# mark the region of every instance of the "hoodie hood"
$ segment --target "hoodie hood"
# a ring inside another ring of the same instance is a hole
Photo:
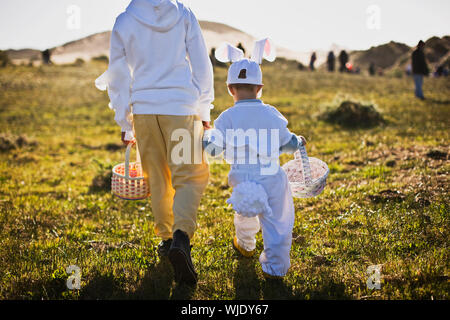
[[[161,32],[165,32],[170,30],[177,24],[181,17],[179,5],[176,0],[133,0],[125,11],[133,16],[137,20],[156,31]]]

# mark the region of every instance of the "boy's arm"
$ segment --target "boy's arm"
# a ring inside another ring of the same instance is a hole
[[[111,35],[109,67],[107,71],[100,77],[96,81],[96,86],[101,90],[105,90],[107,89],[110,100],[109,107],[115,111],[115,120],[125,134],[122,135],[124,142],[129,141],[133,139],[133,128],[132,124],[130,103],[131,73],[127,61],[125,49],[122,40],[118,31],[120,20],[120,15],[114,27]]]
[[[115,72],[112,72],[108,89],[108,93],[111,101],[110,105],[115,111],[115,120],[122,130],[122,132],[132,132],[133,128],[131,118],[130,120],[131,111],[130,104],[131,76],[129,67],[127,62],[125,49],[123,43],[117,30],[113,30],[111,36],[110,59],[110,63],[111,69]]]
[[[230,128],[230,122],[224,112],[214,122],[215,129],[209,130],[206,131],[203,140],[203,149],[209,154],[214,157],[221,155],[226,149],[226,130]]]
[[[294,153],[298,150],[300,146],[305,145],[306,145],[306,140],[305,138],[301,136],[297,136],[294,134],[292,134],[292,137],[290,141],[286,144],[280,147],[280,153],[286,153],[290,154]]]
[[[294,153],[298,150],[301,145],[306,145],[306,140],[304,137],[295,135],[296,134],[291,133],[287,126],[288,125],[288,121],[274,106],[270,109],[275,117],[274,120],[278,122],[279,131],[280,139],[280,150],[279,148],[280,153],[290,153],[290,154]]]
[[[212,104],[214,97],[214,81],[212,65],[208,54],[206,45],[198,22],[194,14],[189,9],[187,24],[187,36],[186,38],[187,52],[191,64],[194,84],[200,92],[199,103],[199,115],[202,121],[206,122],[210,122],[210,110],[214,108]]]
[[[225,150],[222,137],[220,132],[216,129],[212,129],[205,131],[205,133],[203,139],[203,149],[210,155],[214,157],[216,157],[222,154]]]

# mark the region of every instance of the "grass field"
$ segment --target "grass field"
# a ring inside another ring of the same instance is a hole
[[[232,248],[233,228],[233,213],[225,202],[231,191],[227,184],[228,165],[218,163],[211,164],[211,179],[199,209],[199,228],[193,240],[193,259],[199,275],[199,284],[194,290],[175,286],[169,262],[157,258],[156,247],[159,241],[154,232],[150,201],[127,202],[111,196],[109,188],[111,166],[123,161],[124,151],[113,113],[107,106],[108,96],[94,88],[94,79],[106,69],[105,63],[97,62],[76,66],[8,67],[0,70],[0,299],[449,299],[450,288],[449,271],[449,173],[450,79],[426,79],[424,89],[428,101],[414,100],[412,79],[406,78],[298,72],[294,63],[280,62],[263,67],[265,78],[264,101],[277,107],[288,118],[290,130],[307,137],[309,154],[327,161],[331,171],[327,188],[320,197],[305,200],[295,199],[296,215],[290,272],[283,282],[264,281],[257,258],[262,249],[262,238],[258,235],[257,256],[253,259],[240,258]],[[386,120],[385,125],[369,129],[347,129],[321,121],[317,116],[328,108],[337,106],[346,98],[375,105]],[[233,103],[225,88],[226,69],[217,69],[214,118]],[[81,289],[68,291],[66,267],[76,264],[81,270]],[[370,290],[367,286],[367,267],[381,264],[381,290]],[[281,159],[283,163],[292,158],[285,155]]]

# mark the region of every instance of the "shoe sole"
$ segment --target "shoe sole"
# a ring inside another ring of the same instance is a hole
[[[235,237],[233,240],[233,248],[241,255],[246,258],[252,258],[254,256],[255,250],[251,251],[252,252],[247,251],[244,249],[239,247],[239,244],[238,246],[237,241]]]
[[[178,283],[184,283],[190,285],[195,285],[197,282],[197,275],[195,271],[189,262],[188,258],[185,253],[181,250],[177,248],[173,248],[168,252],[168,257],[174,269],[175,277],[175,281]]]

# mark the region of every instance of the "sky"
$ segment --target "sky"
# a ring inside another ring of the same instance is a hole
[[[269,37],[278,45],[297,51],[328,50],[333,44],[350,49],[366,49],[392,40],[413,46],[421,39],[425,40],[433,36],[450,35],[450,0],[316,0],[312,1],[288,0],[181,0],[190,7],[199,19],[224,23],[244,31],[258,38]],[[111,30],[117,15],[125,10],[131,0],[0,0],[0,49],[12,49],[29,48],[43,50],[102,31]]]

